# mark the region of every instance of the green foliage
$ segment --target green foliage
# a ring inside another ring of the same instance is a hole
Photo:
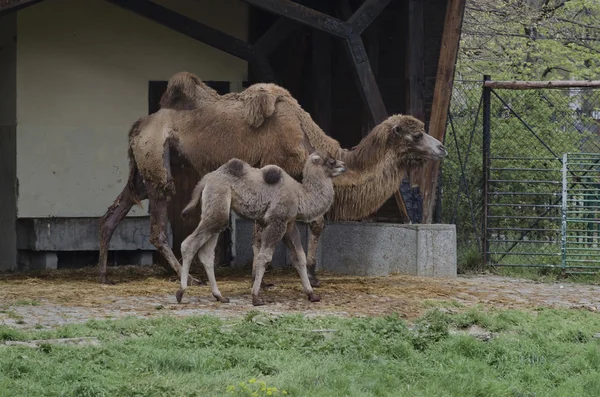
[[[528,80],[597,79],[600,74],[600,2],[593,0],[552,0],[548,1],[526,0],[468,0],[465,14],[458,65],[458,78],[469,79],[480,79],[483,74],[490,74],[497,80]]]
[[[222,396],[226,395],[357,396],[516,396],[533,395],[556,396],[597,396],[600,390],[597,374],[600,369],[600,352],[595,335],[600,328],[600,319],[596,314],[585,311],[543,310],[533,313],[514,311],[497,311],[487,312],[472,309],[453,315],[434,309],[410,325],[398,317],[345,319],[324,317],[308,319],[297,316],[268,317],[268,321],[236,320],[223,321],[209,316],[184,318],[130,319],[91,322],[50,331],[15,331],[12,338],[21,340],[51,338],[63,335],[99,337],[102,346],[51,345],[38,349],[17,346],[0,347],[0,396]],[[468,330],[474,325],[496,334],[488,343],[468,335]]]
[[[484,206],[483,185],[481,82],[483,74],[490,74],[494,80],[600,79],[600,2],[584,0],[470,0],[467,4],[445,145],[449,151],[449,158],[443,163],[442,217],[444,222],[456,223],[460,271],[477,271],[477,252],[482,257],[483,213]],[[600,90],[580,89],[544,90],[496,90],[491,94],[491,164],[490,179],[511,182],[490,182],[488,227],[499,229],[488,235],[491,241],[488,258],[492,263],[549,266],[560,265],[560,196],[562,176],[560,159],[564,153],[600,152],[600,128],[596,120],[600,109]],[[527,233],[527,239],[543,243],[512,243],[523,238],[522,228],[546,229]],[[506,192],[526,192],[528,195],[511,195]],[[555,183],[529,182],[547,180]],[[530,158],[516,161],[512,158]]]

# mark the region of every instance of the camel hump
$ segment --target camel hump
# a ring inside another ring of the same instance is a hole
[[[198,100],[203,97],[203,91],[213,95],[217,93],[202,82],[198,77],[191,73],[187,72],[178,72],[170,78],[165,91],[161,97],[160,106],[163,109],[186,110],[194,109],[198,104]]]
[[[226,165],[225,170],[226,168],[226,172],[235,177],[241,178],[245,175],[244,164],[244,162],[238,159],[231,159]]]
[[[242,92],[240,96],[243,102],[244,114],[246,121],[251,127],[256,128],[260,127],[265,121],[275,113],[275,105],[278,99],[283,96],[290,96],[289,92],[283,88],[273,84],[264,83],[253,85]]]
[[[268,167],[264,169],[263,168],[262,173],[263,179],[266,184],[270,185],[274,185],[278,183],[282,180],[283,175],[282,174],[282,170],[278,167]]]

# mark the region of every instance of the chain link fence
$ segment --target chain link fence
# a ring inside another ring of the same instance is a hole
[[[464,269],[480,267],[483,262],[497,266],[559,267],[561,263],[561,232],[562,158],[564,153],[600,153],[600,88],[527,89],[503,88],[483,88],[483,81],[455,81],[445,140],[449,153],[442,170],[442,218],[444,223],[456,224],[460,267]]]

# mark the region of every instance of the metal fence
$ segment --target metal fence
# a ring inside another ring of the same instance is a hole
[[[561,88],[531,88],[532,83],[503,84],[479,81],[456,81],[445,140],[450,154],[442,168],[442,222],[456,224],[459,247],[459,265],[468,267],[483,263],[495,266],[549,267],[581,267],[584,263],[573,259],[566,264],[563,249],[563,155],[568,152],[575,159],[578,153],[587,153],[580,158],[591,158],[600,153],[600,89],[569,86]],[[593,201],[600,185],[590,185],[590,178],[597,178],[600,174],[590,172],[583,176],[590,196],[583,223],[569,216],[568,222],[582,223],[587,231],[598,225],[598,201]],[[600,248],[597,252],[588,250],[582,260],[596,260],[590,256],[600,254]],[[576,189],[577,180],[571,173],[567,188]],[[574,247],[569,246],[571,258],[577,254]]]

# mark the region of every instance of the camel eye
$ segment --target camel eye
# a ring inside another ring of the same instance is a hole
[[[418,135],[413,139],[417,142],[421,140],[422,140],[423,136],[423,134],[420,134]]]

